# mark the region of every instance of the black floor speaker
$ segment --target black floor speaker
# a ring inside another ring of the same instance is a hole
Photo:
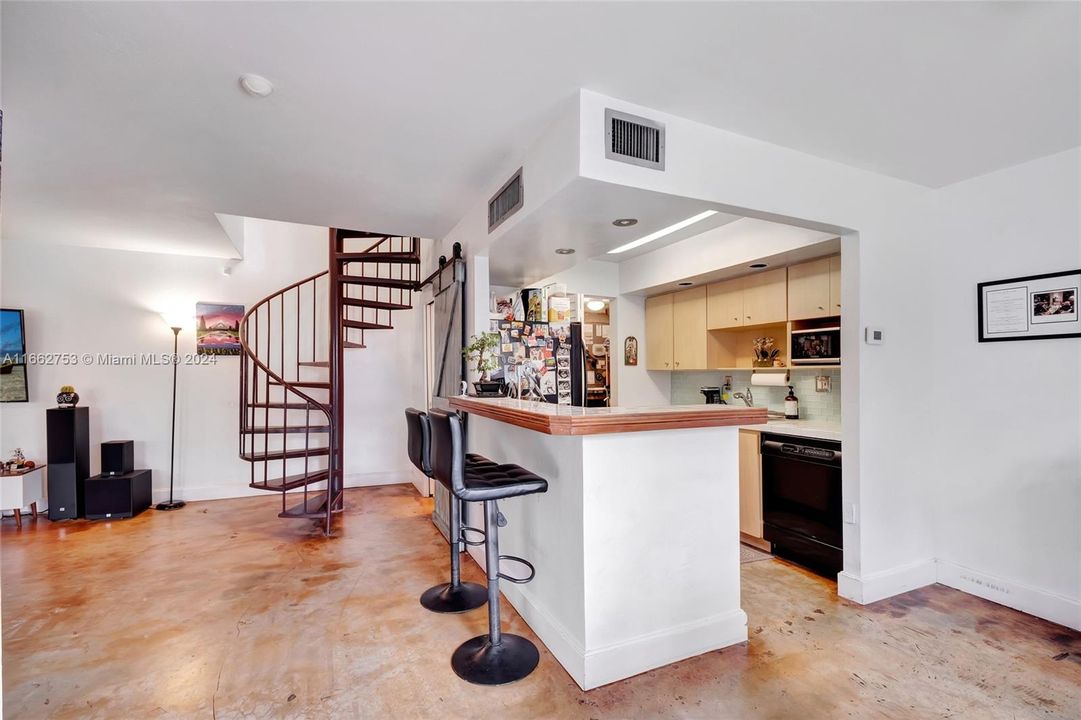
[[[84,483],[90,472],[89,441],[89,409],[85,407],[55,408],[46,410],[47,450],[47,479],[49,506],[48,515],[50,520],[73,519],[84,515]]]
[[[130,440],[105,441],[101,445],[101,475],[116,475],[134,472],[134,443]]]
[[[127,473],[114,475],[101,474],[87,479],[85,483],[85,518],[90,519],[106,519],[129,518],[139,514],[150,506],[152,490],[152,474],[150,469],[142,469]]]

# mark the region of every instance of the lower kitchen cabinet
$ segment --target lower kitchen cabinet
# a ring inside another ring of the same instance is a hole
[[[740,530],[744,540],[759,540],[751,544],[766,546],[763,537],[762,491],[761,476],[761,459],[759,443],[760,437],[757,431],[740,429],[739,434],[739,502]]]

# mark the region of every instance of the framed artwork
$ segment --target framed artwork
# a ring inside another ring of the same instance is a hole
[[[1081,320],[1079,320],[1078,297],[1081,290],[1081,269],[1062,272],[1020,277],[978,284],[978,342],[988,342],[1081,337]]]
[[[245,313],[244,306],[215,303],[197,302],[196,307],[196,347],[198,355],[240,356],[241,351],[239,327]]]
[[[0,402],[28,402],[28,387],[26,365],[25,332],[23,311],[19,309],[0,309]]]
[[[638,342],[635,336],[629,336],[625,339],[624,348],[624,364],[628,366],[637,366],[638,362]]]

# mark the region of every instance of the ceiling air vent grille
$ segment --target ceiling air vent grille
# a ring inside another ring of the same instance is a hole
[[[524,195],[522,180],[522,168],[519,168],[515,173],[491,199],[488,204],[488,231],[491,232],[505,220],[523,207]]]
[[[665,126],[655,121],[606,108],[605,112],[606,144],[606,158],[662,171],[665,169]]]

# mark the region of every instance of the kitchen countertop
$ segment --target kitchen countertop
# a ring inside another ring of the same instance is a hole
[[[695,428],[734,426],[757,426],[766,421],[766,409],[704,404],[634,407],[605,407],[585,408],[503,398],[481,398],[459,396],[450,399],[450,405],[454,409],[551,435],[584,435]]]
[[[768,421],[764,424],[751,424],[741,425],[739,429],[798,437],[813,438],[840,442],[842,438],[842,430],[840,422],[835,422],[808,420],[788,420],[781,419]]]

